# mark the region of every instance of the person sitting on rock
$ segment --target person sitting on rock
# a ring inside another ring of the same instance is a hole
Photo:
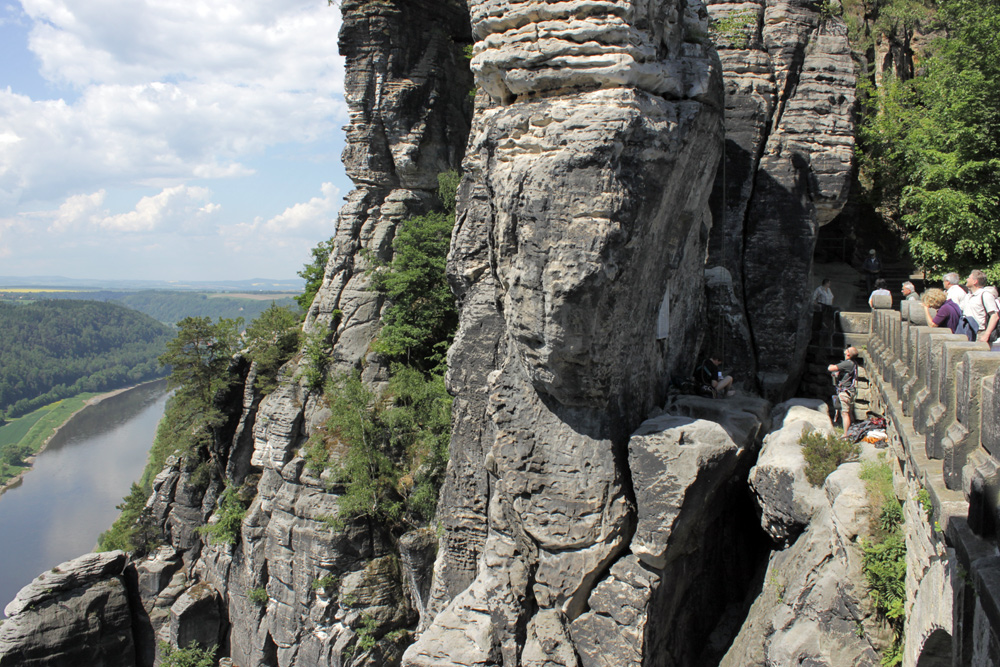
[[[920,301],[920,297],[916,292],[914,284],[909,281],[905,281],[907,282],[903,282],[901,287],[903,296],[905,300]]]
[[[891,293],[887,288],[887,283],[885,279],[878,278],[875,282],[875,288],[871,293],[868,302],[869,306],[874,309],[874,300],[876,296],[883,295],[889,297],[891,304]]]
[[[837,364],[828,365],[828,371],[835,374],[834,378],[843,426],[845,432],[850,428],[853,411],[853,406],[856,390],[858,373],[856,359],[858,355],[858,351],[855,347],[851,346],[844,350],[844,361]]]
[[[721,397],[730,395],[734,392],[731,388],[733,381],[732,376],[723,376],[721,369],[721,355],[713,354],[708,357],[698,368],[695,372],[695,379],[698,383],[712,387],[714,393],[716,397]]]
[[[921,300],[923,305],[927,325],[933,327],[946,327],[954,333],[962,316],[961,310],[953,300],[949,299],[943,290],[935,288],[930,288],[924,294]],[[930,312],[931,307],[937,309],[936,314],[932,316]]]

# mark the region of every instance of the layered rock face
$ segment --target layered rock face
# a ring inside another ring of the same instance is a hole
[[[108,665],[128,667],[144,663],[137,659],[133,618],[125,577],[126,555],[117,551],[101,554],[89,554],[62,564],[41,575],[20,591],[18,595],[5,609],[8,619],[0,625],[0,665],[7,667],[54,667],[58,665]]]
[[[823,403],[798,400],[777,406],[771,418],[775,429],[765,440],[757,465],[750,476],[761,511],[762,526],[776,539],[788,543],[790,533],[796,537],[790,545],[771,554],[760,588],[739,632],[720,663],[721,667],[763,667],[767,665],[881,665],[877,650],[884,651],[892,640],[876,618],[862,569],[861,541],[870,536],[869,526],[872,514],[869,494],[859,476],[861,463],[846,463],[830,474],[820,488],[812,487],[805,478],[802,450],[789,444],[807,428],[826,434],[834,432]],[[877,455],[873,447],[867,445],[861,457],[872,461]]]
[[[455,396],[451,461],[441,508],[444,532],[429,606],[436,619],[403,658],[407,665],[574,664],[582,642],[573,628],[600,582],[628,550],[636,520],[627,450],[628,435],[664,396],[669,375],[698,345],[698,330],[690,325],[703,306],[699,281],[709,223],[707,200],[721,150],[721,81],[712,47],[698,38],[707,31],[707,13],[700,3],[678,1],[573,3],[470,1],[477,44],[472,66],[483,94],[470,142],[448,270],[461,304],[460,330],[449,356],[449,389]]]
[[[338,46],[346,59],[344,95],[352,113],[343,157],[346,171],[356,185],[340,212],[324,282],[309,311],[304,330],[330,338],[333,368],[337,371],[351,370],[361,361],[371,357],[369,346],[376,333],[383,302],[377,292],[369,289],[372,260],[389,261],[396,227],[406,217],[423,214],[436,207],[437,174],[460,167],[472,113],[472,80],[463,49],[471,43],[467,10],[462,0],[409,0],[405,2],[346,0],[340,3],[344,18]],[[377,363],[369,375],[377,375]]]
[[[333,532],[324,520],[338,514],[337,491],[309,471],[297,451],[327,415],[317,396],[292,369],[286,382],[261,402],[258,410],[246,399],[244,425],[251,469],[260,471],[257,493],[244,520],[238,547],[208,547],[193,572],[223,593],[231,624],[230,651],[236,664],[303,665],[338,665],[353,655],[353,665],[385,665],[398,663],[408,628],[415,627],[422,602],[414,571],[408,576],[394,556],[393,537],[378,530],[347,529]],[[472,82],[463,50],[471,41],[467,8],[457,0],[386,2],[346,0],[340,4],[344,17],[339,47],[346,60],[345,95],[351,111],[343,162],[356,187],[341,210],[323,283],[307,315],[305,333],[325,341],[330,375],[365,365],[366,379],[377,382],[384,374],[368,348],[376,334],[383,304],[366,274],[373,260],[390,260],[396,227],[408,217],[425,213],[437,205],[438,173],[458,168],[464,152],[472,110]],[[381,634],[396,629],[395,639],[365,649],[357,644],[366,624],[375,622]],[[407,578],[418,592],[407,591]]]
[[[827,11],[811,0],[707,0],[708,9],[714,21],[712,33],[723,67],[726,89],[726,150],[713,197],[715,217],[708,263],[710,329],[727,363],[748,386],[758,386],[770,399],[790,397],[801,372],[808,335],[809,279],[818,228],[834,219],[846,202],[850,184],[854,137],[855,75],[845,24],[836,14],[840,2]]]
[[[212,480],[206,482],[173,458],[156,480],[148,507],[164,532],[165,545],[137,566],[139,596],[131,611],[147,620],[158,639],[183,646],[193,639],[206,646],[215,644],[238,665],[397,665],[427,595],[427,536],[406,538],[406,559],[397,560],[394,537],[381,530],[352,526],[333,531],[327,521],[338,514],[338,489],[309,471],[298,451],[327,415],[319,396],[302,376],[307,360],[290,362],[277,389],[265,397],[254,391],[253,370],[227,400],[231,419],[217,434]],[[460,166],[472,113],[472,79],[463,50],[471,41],[467,8],[462,2],[434,0],[398,2],[344,1],[340,49],[347,59],[345,89],[352,116],[343,160],[356,186],[339,216],[325,278],[306,319],[305,332],[322,341],[330,375],[365,363],[369,380],[382,379],[381,368],[369,351],[383,305],[365,273],[373,259],[389,260],[396,226],[407,217],[424,213],[436,207],[437,174]],[[212,516],[225,485],[237,488],[248,509],[235,544],[211,543],[198,528],[219,519]],[[373,639],[372,623],[380,633],[373,647],[361,642],[362,635]],[[150,638],[146,663],[151,664],[154,641]]]

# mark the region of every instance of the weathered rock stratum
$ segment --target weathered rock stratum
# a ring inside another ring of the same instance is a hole
[[[715,346],[747,387],[759,387],[771,400],[789,399],[801,375],[808,338],[809,279],[818,229],[833,220],[845,205],[851,182],[855,126],[855,73],[847,31],[836,0],[824,6],[811,0],[706,0],[713,22],[712,37],[721,59],[726,87],[725,158],[718,172],[713,200],[714,220],[706,275],[709,291],[708,315]]]
[[[722,143],[722,84],[716,54],[706,40],[708,14],[700,3],[667,0],[644,3],[592,3],[500,2],[486,0],[469,2],[476,42],[472,67],[482,94],[466,160],[448,270],[461,304],[460,329],[449,357],[448,389],[456,396],[450,468],[442,498],[442,542],[430,604],[437,617],[405,655],[405,665],[570,664],[605,635],[583,619],[590,597],[640,565],[627,556],[637,521],[627,437],[665,395],[669,371],[698,347],[698,332],[687,324],[702,309],[702,290],[684,288],[689,277],[700,274],[710,220],[707,203]]]

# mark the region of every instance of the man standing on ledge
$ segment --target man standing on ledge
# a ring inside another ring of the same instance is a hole
[[[839,401],[842,420],[845,434],[850,427],[853,413],[853,405],[856,394],[857,376],[858,376],[856,359],[858,355],[858,351],[855,347],[851,346],[844,350],[844,361],[837,364],[830,364],[827,369],[831,373],[836,373],[834,380]]]
[[[875,249],[870,249],[868,258],[865,259],[862,267],[866,280],[867,292],[870,293],[873,291],[876,281],[880,276],[882,269],[882,265]]]
[[[969,289],[969,293],[963,306],[963,314],[976,320],[978,327],[977,341],[991,343],[991,337],[1000,319],[1000,309],[992,293],[985,289],[988,281],[983,271],[977,269],[972,271],[967,280],[966,284]]]

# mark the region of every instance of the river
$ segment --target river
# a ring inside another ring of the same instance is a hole
[[[119,513],[116,507],[141,475],[167,398],[165,380],[147,384],[108,398],[79,412],[55,435],[19,485],[0,496],[0,614],[21,588],[43,572],[63,562],[94,550],[99,533],[108,529]]]

